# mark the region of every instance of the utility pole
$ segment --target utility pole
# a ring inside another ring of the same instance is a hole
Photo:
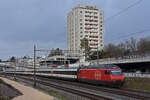
[[[34,65],[33,63],[34,67],[34,87],[36,87],[36,46],[34,44]]]
[[[14,80],[16,80],[16,61],[15,59],[14,65],[15,69],[14,76]]]

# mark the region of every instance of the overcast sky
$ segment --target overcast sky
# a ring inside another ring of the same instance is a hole
[[[111,43],[119,43],[128,39],[132,36],[132,37],[137,38],[143,37],[150,36],[150,32],[139,33],[134,35],[130,35],[136,32],[150,29],[150,12],[149,14],[150,6],[150,0],[144,0],[135,6],[131,8],[117,16],[113,18],[110,17],[138,1],[139,0],[0,0],[0,58],[7,59],[12,56],[16,56],[33,55],[33,45],[36,44],[38,48],[47,49],[55,48],[60,47],[58,48],[66,49],[67,46],[66,41],[66,21],[67,13],[74,7],[79,4],[97,5],[101,10],[104,10],[105,22],[105,44]],[[107,18],[110,18],[108,21]]]

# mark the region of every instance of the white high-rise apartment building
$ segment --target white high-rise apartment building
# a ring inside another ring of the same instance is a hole
[[[67,20],[67,49],[71,51],[74,50],[80,50],[80,47],[81,39],[86,38],[88,39],[90,48],[94,51],[98,50],[102,50],[104,47],[104,11],[99,10],[97,6],[79,5],[74,8],[73,8],[71,12],[68,13]]]

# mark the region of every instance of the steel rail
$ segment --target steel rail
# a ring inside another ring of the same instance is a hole
[[[119,89],[113,88],[99,87],[93,85],[85,84],[84,82],[84,84],[77,82],[73,82],[61,80],[55,79],[50,78],[37,75],[39,76],[36,78],[43,80],[41,81],[45,80],[51,82],[49,81],[60,83],[66,84],[70,85],[75,86],[86,88],[93,90],[96,90],[109,93],[115,94],[123,96],[125,96],[137,99],[144,100],[150,100],[150,96],[146,96],[135,94],[136,91],[131,91],[133,90],[129,91],[131,90]],[[141,91],[140,93],[142,93]],[[144,91],[143,93],[145,93]]]
[[[37,84],[39,84],[52,87],[60,90],[64,90],[66,92],[72,93],[83,97],[88,98],[92,100],[114,100],[114,99],[102,96],[97,95],[93,93],[90,93],[75,89],[67,87],[59,86],[61,85],[51,84],[50,82],[42,81],[44,80],[40,81],[42,80],[36,80]],[[25,80],[32,82],[34,82],[34,79],[29,78],[27,77],[28,78],[17,76],[18,77]]]

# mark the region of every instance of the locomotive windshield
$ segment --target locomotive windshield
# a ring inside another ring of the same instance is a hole
[[[113,70],[111,71],[112,75],[122,75],[122,74],[121,70]]]

